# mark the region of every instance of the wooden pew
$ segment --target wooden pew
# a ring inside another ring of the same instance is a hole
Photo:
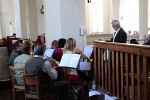
[[[125,100],[131,99],[133,100],[138,98],[138,100],[149,100],[150,98],[150,82],[148,74],[150,67],[149,62],[150,62],[148,58],[150,57],[150,48],[149,46],[145,46],[130,44],[117,43],[113,43],[101,41],[94,41],[94,76],[97,80],[98,86],[107,91],[111,93],[121,99],[127,99]]]

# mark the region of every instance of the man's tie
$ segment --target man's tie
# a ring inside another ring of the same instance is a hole
[[[114,32],[113,36],[115,36],[116,32]]]

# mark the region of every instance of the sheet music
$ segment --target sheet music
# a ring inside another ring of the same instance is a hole
[[[90,58],[93,51],[93,47],[84,47],[84,51],[83,52],[86,56]]]
[[[47,48],[44,54],[44,56],[47,56],[51,58],[53,54],[54,50],[54,49]]]
[[[19,41],[17,40],[12,40],[13,45],[16,41]]]
[[[118,98],[114,96],[110,96],[106,94],[105,95],[105,99],[103,100],[117,100]]]
[[[77,54],[63,54],[63,55],[60,62],[59,66],[62,67],[66,67],[77,68],[78,63],[81,55]]]
[[[80,62],[80,70],[91,70],[91,63],[89,62]]]
[[[93,96],[94,95],[101,95],[101,93],[97,91],[93,90],[95,91],[90,91],[89,93],[89,97]]]

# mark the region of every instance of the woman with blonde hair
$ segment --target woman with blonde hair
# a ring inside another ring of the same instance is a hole
[[[64,47],[63,53],[65,53],[68,54],[66,53],[75,54],[76,40],[72,38],[68,38]]]
[[[81,71],[77,69],[70,68],[69,67],[67,72],[69,81],[73,81],[79,79],[83,79],[87,81],[90,79]],[[63,50],[63,54],[76,54],[76,40],[72,38],[68,38],[65,45]],[[83,55],[81,52],[81,57],[83,57]]]

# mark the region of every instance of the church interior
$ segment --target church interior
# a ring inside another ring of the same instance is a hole
[[[71,96],[76,100],[150,100],[150,46],[150,0],[0,0],[0,100],[25,100],[30,99],[44,100],[48,98],[48,100],[71,100],[69,96],[73,92],[59,93],[55,92],[52,92],[45,96],[40,94],[43,87],[40,83],[42,79],[40,75],[41,71],[47,74],[50,78],[52,83],[56,84],[64,80],[71,87],[77,96]],[[44,66],[44,68],[38,68],[35,79],[36,83],[34,85],[33,78],[28,82],[26,78],[33,69],[27,69],[29,61],[30,59],[39,57],[45,59],[40,61],[38,60],[33,63],[32,67]],[[26,90],[27,86],[26,85],[27,81],[30,85],[29,90],[32,86],[36,86],[36,93],[32,91],[31,92]],[[23,82],[20,86],[18,82],[18,78],[21,78]],[[46,62],[48,62],[50,68],[47,68]],[[21,69],[21,75],[16,72]],[[42,50],[42,55],[37,49]],[[92,96],[89,95],[92,91]],[[22,58],[27,56],[29,58]],[[121,29],[122,33],[120,34]]]

